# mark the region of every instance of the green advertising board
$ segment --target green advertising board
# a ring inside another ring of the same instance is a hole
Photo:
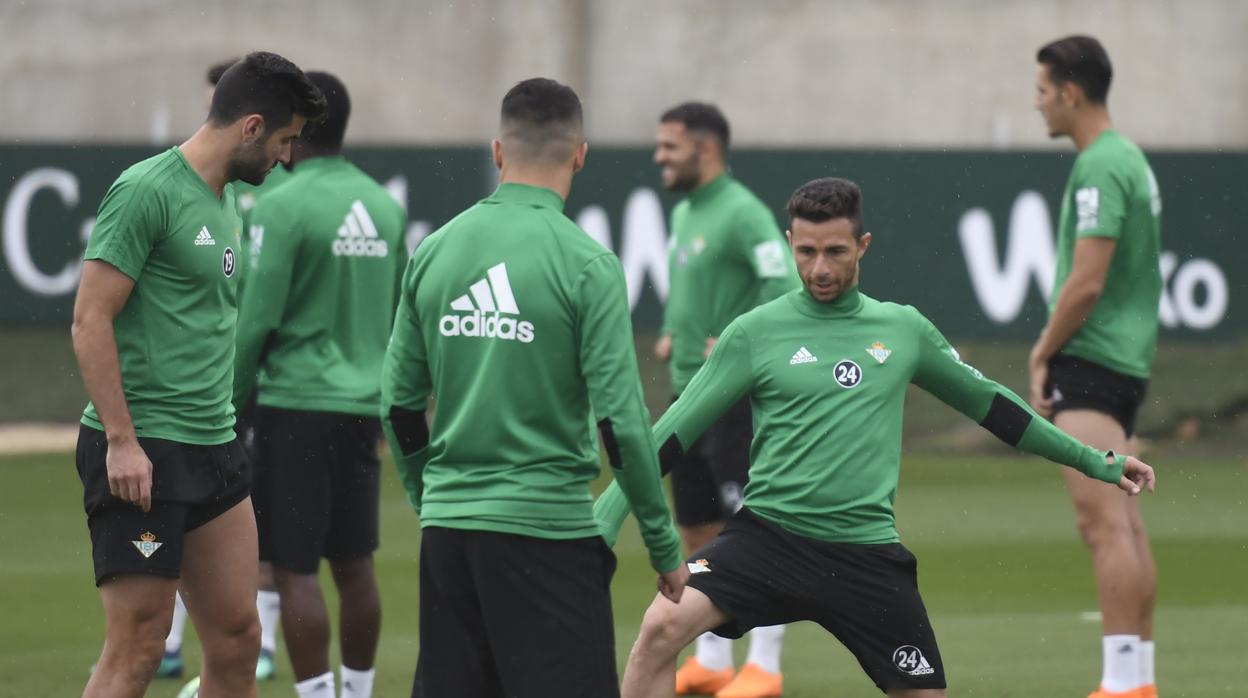
[[[816,176],[839,176],[854,179],[864,187],[866,222],[875,239],[863,269],[863,289],[875,297],[916,305],[950,336],[988,339],[1033,337],[1045,321],[1045,298],[1051,291],[1058,200],[1074,156],[1065,152],[1017,152],[828,150],[738,150],[732,157],[733,172],[780,215],[791,191]],[[97,205],[116,176],[130,164],[156,152],[158,148],[127,146],[8,145],[0,147],[0,195],[3,248],[0,258],[0,326],[68,326],[83,251]],[[1248,321],[1238,311],[1248,289],[1248,254],[1240,235],[1248,215],[1248,201],[1238,190],[1248,178],[1246,154],[1159,152],[1149,156],[1163,194],[1163,296],[1160,308],[1164,337],[1223,339],[1248,335]],[[621,257],[639,329],[655,329],[667,288],[666,252],[667,214],[678,198],[662,190],[648,148],[592,148],[586,168],[577,178],[566,212],[591,235]],[[413,244],[492,189],[497,178],[485,148],[395,147],[354,148],[347,155],[388,187],[410,212],[409,243]]]

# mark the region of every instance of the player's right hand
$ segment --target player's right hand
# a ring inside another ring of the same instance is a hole
[[[667,362],[670,358],[672,346],[672,338],[671,334],[666,334],[659,337],[654,346],[654,354],[661,362]]]
[[[666,599],[678,604],[690,575],[687,565],[683,563],[675,569],[665,573],[660,573],[658,577],[658,590]]]
[[[135,437],[114,442],[109,442],[106,455],[106,465],[109,487],[112,495],[122,500],[139,506],[146,512],[151,510],[151,497],[153,465]]]
[[[1123,474],[1118,484],[1119,488],[1127,492],[1130,497],[1140,494],[1144,488],[1151,492],[1155,491],[1155,474],[1153,469],[1147,464],[1132,456],[1127,456],[1124,463]]]

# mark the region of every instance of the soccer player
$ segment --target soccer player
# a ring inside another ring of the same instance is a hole
[[[1057,240],[1058,260],[1049,320],[1030,353],[1030,401],[1039,414],[1051,417],[1060,429],[1083,441],[1124,454],[1130,449],[1138,407],[1142,405],[1156,348],[1161,280],[1159,264],[1161,200],[1156,180],[1142,151],[1114,129],[1106,103],[1112,76],[1111,61],[1100,43],[1092,37],[1072,36],[1052,42],[1039,50],[1035,102],[1052,137],[1070,136],[1079,152],[1063,194]],[[1065,480],[1075,506],[1077,526],[1092,557],[1102,618],[1103,672],[1095,698],[1151,698],[1156,695],[1152,628],[1157,572],[1137,499],[1066,469]]]
[[[260,561],[260,580],[256,603],[261,630],[261,645],[256,667],[256,679],[261,680],[273,679],[275,672],[276,630],[279,612],[279,599],[268,563]],[[249,213],[258,192],[271,189],[285,180],[289,173],[285,162],[282,167],[274,166],[260,185],[249,185],[239,179],[232,183],[240,213],[243,217],[242,234],[243,242],[235,252],[238,271],[236,289],[240,304],[248,269],[249,248],[252,244],[247,226]],[[175,678],[183,675],[184,667],[181,651],[188,614],[182,598],[177,595],[170,630],[165,642],[165,651],[155,675],[156,678]],[[237,411],[235,429],[248,460],[254,460],[254,401],[249,401]],[[222,76],[239,60],[231,59],[211,65],[206,74],[208,88],[207,101],[210,108],[213,93]]]
[[[913,307],[873,300],[858,289],[859,263],[872,241],[863,226],[860,188],[844,179],[819,179],[800,186],[787,205],[791,225],[788,236],[803,286],[730,322],[705,365],[654,428],[656,441],[686,449],[737,400],[749,396],[755,421],[751,473],[744,504],[718,537],[687,560],[691,578],[679,604],[659,596],[648,609],[624,676],[623,696],[637,698],[672,695],[675,660],[684,643],[708,630],[733,638],[756,626],[807,620],[819,623],[846,645],[881,690],[894,697],[944,696],[945,674],[935,637],[917,587],[915,557],[898,542],[892,506],[898,482],[903,406],[907,385],[916,384],[973,419],[1007,443],[1064,464],[1133,493],[1153,486],[1153,470],[1138,460],[1084,446],[1032,412],[1020,398],[964,363],[932,324]],[[609,488],[594,508],[606,538],[613,542],[625,515],[618,492]]]
[[[491,144],[501,183],[495,192],[422,241],[407,267],[383,375],[383,421],[411,503],[421,516],[420,651],[412,695],[418,697],[600,698],[618,694],[609,585],[616,564],[594,521],[588,483],[601,472],[597,431],[612,472],[637,516],[664,598],[679,599],[687,575],[662,489],[636,362],[624,278],[619,259],[585,234],[561,210],[586,156],[581,104],[572,88],[539,77],[516,84],[502,100],[500,137]],[[425,421],[429,395],[437,396],[431,425]]]
[[[339,596],[342,698],[370,697],[382,612],[371,556],[378,546],[380,469],[378,455],[381,368],[394,314],[397,287],[407,256],[402,240],[407,214],[383,187],[340,155],[350,110],[348,91],[338,78],[320,71],[307,74],[328,100],[325,121],[310,127],[291,151],[292,177],[257,202],[251,216],[254,258],[240,312],[235,398],[237,404],[257,389],[255,498],[262,558],[272,563],[281,603],[281,615],[298,694],[304,698],[335,698],[335,677],[329,666],[330,625],[317,574],[321,559],[327,558]]]
[[[692,101],[674,107],[661,115],[654,160],[661,168],[664,187],[689,195],[672,211],[669,262],[671,285],[655,356],[669,364],[674,402],[701,366],[723,329],[737,316],[798,286],[796,271],[775,219],[764,203],[728,173],[726,159],[730,136],[729,124],[716,106]],[[749,470],[749,448],[752,426],[749,400],[742,398],[727,411],[686,451],[661,449],[664,470],[671,470],[674,513],[687,555],[711,542],[740,505]],[[708,632],[697,638],[695,652],[676,675],[677,695],[714,694],[719,698],[766,698],[782,694],[780,663],[784,626],[759,627],[752,634],[747,662],[734,679],[732,642]]]
[[[159,664],[179,583],[204,648],[203,696],[254,696],[258,630],[255,608],[256,532],[249,494],[250,478],[233,431],[234,413],[231,402],[236,312],[235,287],[241,224],[230,182],[239,179],[259,184],[277,161],[288,159],[291,141],[324,110],[324,98],[295,65],[276,54],[256,52],[227,71],[215,93],[206,123],[186,142],[126,169],[103,200],[88,246],[74,312],[73,343],[90,402],[83,414],[76,459],[92,543],[95,574],[107,621],[104,650],[86,688],[85,696],[141,696]]]

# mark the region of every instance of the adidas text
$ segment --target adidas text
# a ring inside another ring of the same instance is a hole
[[[195,246],[206,246],[215,245],[216,241],[211,235],[206,227],[201,228],[194,242]]]
[[[471,315],[445,315],[440,319],[439,328],[443,336],[487,337],[508,340],[517,340],[523,343],[531,343],[534,338],[534,326],[529,321],[519,321],[496,312],[490,315],[485,315],[477,309]]]
[[[337,256],[386,257],[389,251],[387,242],[379,238],[379,234],[371,217],[361,201],[356,200],[337,231],[338,237],[332,244],[332,253]]]

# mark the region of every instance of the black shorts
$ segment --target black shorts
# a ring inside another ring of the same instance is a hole
[[[549,540],[492,532],[429,527],[422,533],[420,581],[420,652],[412,694],[413,698],[611,698],[619,695],[615,658],[614,628],[609,588],[616,560],[600,536],[568,540]]]
[[[1046,392],[1053,400],[1053,416],[1064,410],[1088,409],[1107,414],[1119,422],[1128,438],[1134,433],[1137,414],[1146,394],[1148,381],[1114,371],[1094,362],[1077,357],[1059,354],[1050,359]]]
[[[665,471],[670,473],[676,522],[684,527],[724,521],[730,518],[741,505],[743,492],[748,480],[753,425],[749,399],[743,398],[722,415],[688,450],[682,452],[674,441],[664,444],[659,453]]]
[[[248,497],[250,490],[250,472],[237,439],[221,445],[205,446],[187,444],[163,439],[140,437],[137,441],[153,465],[152,506],[148,512],[111,494],[108,483],[106,459],[108,444],[104,432],[81,424],[76,453],[76,467],[84,488],[84,504],[91,539],[96,585],[110,576],[120,574],[140,574],[176,578],[180,576],[185,534],[218,517]]]
[[[829,543],[788,532],[743,507],[714,541],[693,555],[688,562],[691,573],[689,585],[707,595],[731,620],[713,631],[720,636],[736,639],[753,628],[808,620],[821,624],[848,648],[880,690],[945,688],[945,675],[935,636],[917,586],[917,561],[900,543],[874,545]]]
[[[324,412],[298,411],[260,406],[256,414],[256,472],[253,502],[257,515],[261,559],[272,563],[276,568],[302,574],[316,574],[322,558],[344,562],[366,556],[377,550],[379,539],[380,464],[377,452],[380,429],[379,418]]]

